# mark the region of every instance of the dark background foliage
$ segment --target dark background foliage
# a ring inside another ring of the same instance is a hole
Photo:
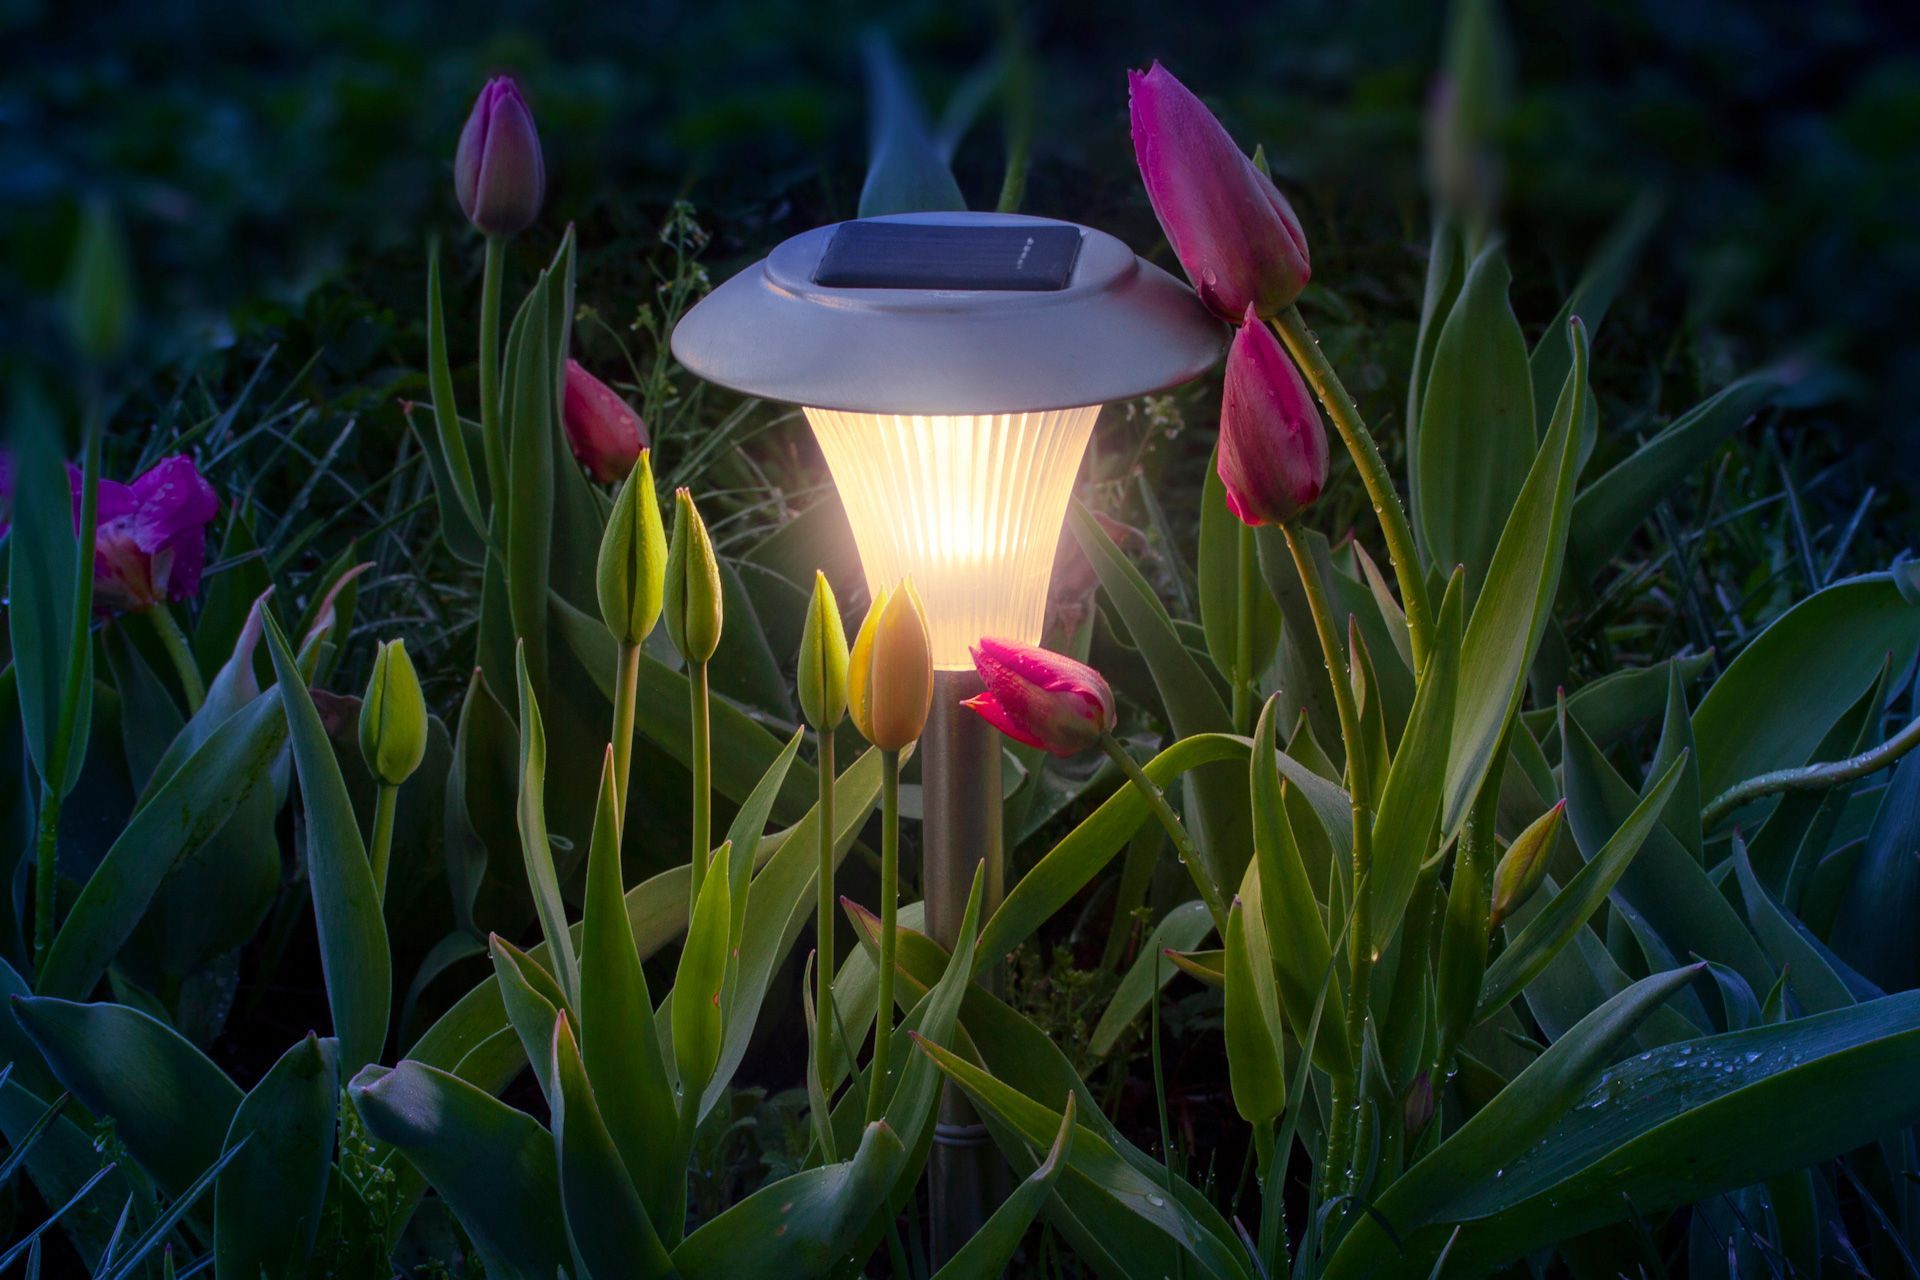
[[[45,294],[58,278],[80,197],[110,197],[133,229],[151,360],[169,364],[276,338],[327,344],[318,390],[337,394],[382,362],[412,360],[423,233],[461,234],[447,181],[452,144],[476,83],[493,69],[524,76],[538,114],[554,175],[547,233],[576,218],[601,259],[649,235],[668,199],[687,195],[719,231],[717,270],[798,228],[852,212],[864,155],[856,32],[879,21],[895,36],[936,102],[992,50],[1002,18],[989,5],[757,1],[619,4],[109,3],[8,5],[7,74],[0,92],[0,287],[14,300]],[[1634,337],[1652,358],[1674,352],[1699,382],[1803,348],[1833,358],[1845,373],[1846,435],[1914,450],[1911,406],[1920,384],[1908,317],[1920,308],[1920,43],[1920,15],[1910,5],[1635,1],[1578,7],[1531,0],[1504,5],[1516,57],[1509,207],[1523,321],[1542,325],[1594,239],[1644,189],[1664,192],[1667,213],[1641,276]],[[1170,5],[1134,2],[1033,4],[1022,17],[1037,51],[1038,128],[1028,208],[1103,224],[1148,250],[1159,246],[1128,157],[1123,69],[1159,57],[1211,100],[1245,143],[1262,142],[1308,223],[1321,279],[1410,324],[1426,219],[1417,162],[1420,113],[1444,7],[1420,2]],[[990,120],[971,134],[958,159],[964,187],[984,204],[998,186],[1000,145]],[[58,350],[43,315],[10,304],[4,322],[8,354]],[[619,310],[620,271],[588,270],[586,289]]]

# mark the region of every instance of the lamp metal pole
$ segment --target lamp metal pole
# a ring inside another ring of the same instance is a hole
[[[981,920],[987,918],[1003,897],[1001,746],[998,733],[984,719],[959,704],[982,690],[980,678],[972,671],[936,671],[932,705],[921,741],[923,804],[923,882],[929,935],[950,950],[956,945],[976,865],[986,863]],[[1000,1197],[1003,1169],[983,1124],[963,1093],[949,1083],[943,1087],[929,1162],[932,1248],[935,1266],[950,1258],[978,1230]]]

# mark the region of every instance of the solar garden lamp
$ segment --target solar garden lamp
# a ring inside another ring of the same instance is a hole
[[[985,862],[987,912],[1001,896],[1001,743],[997,732],[959,704],[981,689],[968,649],[983,636],[1039,643],[1053,562],[1076,475],[1101,405],[1165,389],[1201,374],[1218,356],[1222,332],[1189,289],[1103,232],[1053,219],[945,211],[871,218],[822,227],[794,237],[713,291],[681,320],[671,337],[674,356],[697,376],[744,393],[803,406],[846,510],[869,589],[876,594],[910,578],[924,605],[936,671],[932,711],[921,739],[924,898],[928,931],[953,947],[976,865]],[[946,1091],[932,1164],[936,1255],[946,1257],[982,1218],[987,1138],[957,1092]]]

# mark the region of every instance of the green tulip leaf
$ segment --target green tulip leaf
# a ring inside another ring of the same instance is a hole
[[[1430,561],[1446,570],[1465,565],[1469,598],[1477,598],[1490,572],[1507,518],[1528,480],[1537,445],[1533,388],[1525,339],[1507,298],[1511,275],[1501,246],[1488,245],[1467,269],[1458,296],[1436,340],[1419,417],[1418,450],[1411,463],[1422,541]],[[1560,341],[1565,326],[1549,332],[1547,342]]]
[[[589,856],[581,936],[580,1050],[587,1079],[592,1081],[601,1117],[640,1198],[658,1228],[674,1199],[674,1185],[685,1173],[659,1157],[659,1135],[673,1131],[676,1107],[655,1024],[653,1006],[625,903],[620,854],[620,830],[612,762],[609,752]]]
[[[119,1138],[133,1158],[170,1194],[183,1194],[220,1157],[223,1138],[242,1099],[241,1091],[215,1064],[177,1032],[143,1012],[112,1002],[82,1004],[44,996],[14,999],[16,1017],[61,1085],[94,1115],[112,1118]]]
[[[1465,590],[1463,572],[1456,567],[1443,598],[1433,640],[1408,722],[1384,781],[1384,792],[1373,827],[1373,928],[1379,937],[1391,937],[1397,927],[1421,868],[1432,850],[1447,779],[1448,754],[1457,699]]]
[[[1170,1239],[1205,1275],[1228,1280],[1247,1280],[1239,1249],[1189,1212],[1185,1202],[1171,1191],[1166,1182],[1153,1179],[1122,1157],[1103,1136],[1082,1124],[1075,1133],[1063,1183],[1080,1196],[1090,1194],[1134,1216]],[[1031,1147],[1048,1143],[1064,1122],[1064,1109],[1058,1111],[1018,1091],[962,1057],[918,1037],[913,1042],[985,1112]]]
[[[577,1007],[579,995],[578,962],[570,936],[547,828],[545,793],[547,758],[546,736],[529,665],[528,648],[523,640],[516,652],[520,720],[519,797],[516,812],[528,882],[556,977],[570,1007]]]
[[[1257,562],[1248,568],[1252,588],[1247,599],[1252,615],[1250,666],[1247,672],[1238,671],[1238,630],[1240,605],[1240,552],[1243,540],[1250,555],[1258,556],[1252,533],[1226,507],[1224,486],[1214,464],[1209,464],[1203,484],[1196,578],[1198,585],[1199,609],[1208,651],[1215,668],[1228,683],[1255,682],[1271,661],[1280,638],[1281,616],[1278,604],[1260,576]]]
[[[286,739],[287,724],[278,690],[257,695],[244,710],[228,718],[161,783],[127,823],[68,910],[39,977],[41,993],[79,999],[91,993],[135,929],[172,867],[221,832],[246,800],[265,780]],[[164,760],[155,770],[158,777],[169,768]]]
[[[583,1268],[583,1280],[594,1278],[651,1280],[675,1274],[647,1208],[643,1204],[610,1137],[567,1018],[563,1014],[554,1022],[549,1076],[555,1083],[552,1123],[555,1156],[567,1229]]]
[[[1283,785],[1276,763],[1281,757],[1275,742],[1279,698],[1269,699],[1255,732],[1250,762],[1255,848],[1261,886],[1259,927],[1269,939],[1286,940],[1277,950],[1268,945],[1276,966],[1277,995],[1286,1017],[1299,1036],[1311,1022],[1314,1010],[1324,997],[1332,1025],[1344,1026],[1345,1000],[1337,984],[1331,982],[1332,948],[1322,907],[1304,862],[1286,802],[1290,782]],[[1351,1070],[1351,1053],[1344,1036],[1315,1037],[1314,1058],[1325,1071]]]
[[[266,615],[265,632],[279,688],[306,813],[306,859],[326,989],[340,1049],[343,1076],[380,1057],[387,1035],[392,996],[391,957],[386,927],[368,856],[334,750],[300,671],[276,622]]]
[[[1422,1274],[1461,1223],[1450,1257],[1461,1274],[1482,1274],[1548,1245],[1632,1217],[1656,1215],[1825,1160],[1920,1121],[1920,1101],[1909,1084],[1920,1063],[1920,993],[1908,992],[1809,1017],[1665,1046],[1625,1060],[1538,1121],[1538,1139],[1519,1151],[1503,1146],[1497,1158],[1502,1177],[1458,1175],[1452,1188],[1439,1182],[1459,1169],[1440,1154],[1455,1145],[1476,1168],[1487,1163],[1467,1140],[1484,1116],[1504,1120],[1529,1100],[1522,1083],[1560,1049],[1558,1045],[1379,1201],[1379,1210],[1401,1236],[1401,1252],[1370,1224],[1359,1227],[1339,1249],[1326,1275],[1336,1280],[1365,1275]],[[1822,1105],[1844,1097],[1846,1106]]]
[[[1005,1274],[1029,1226],[1046,1202],[1071,1157],[1073,1135],[1076,1129],[1077,1095],[1068,1094],[1060,1128],[1043,1161],[1008,1196],[973,1236],[972,1235],[934,1275],[933,1280],[997,1280]]]
[[[308,1035],[288,1050],[239,1104],[227,1131],[225,1149],[233,1155],[215,1183],[215,1254],[218,1275],[300,1275],[313,1252],[333,1164],[339,1089],[337,1042]]]
[[[1258,862],[1250,864],[1239,895],[1230,906],[1224,960],[1223,1022],[1232,1099],[1240,1118],[1255,1126],[1267,1125],[1286,1108],[1283,1035],[1267,930],[1261,904],[1260,873]]]
[[[490,1276],[518,1280],[552,1280],[559,1268],[574,1268],[561,1203],[554,1141],[534,1119],[451,1074],[409,1059],[390,1069],[370,1065],[349,1084],[348,1095],[373,1137],[398,1149],[436,1189],[466,1231]]]
[[[1512,1000],[1543,970],[1603,904],[1642,847],[1680,784],[1686,761],[1684,757],[1672,763],[1584,867],[1529,920],[1488,969],[1481,983],[1476,1021],[1485,1019]]]
[[[900,58],[888,38],[877,33],[870,34],[862,47],[868,98],[869,165],[858,203],[858,217],[929,211],[965,210],[967,205]]]
[[[789,1280],[797,1276],[825,1275],[846,1259],[849,1249],[873,1216],[875,1206],[883,1202],[908,1153],[886,1121],[869,1124],[852,1159],[815,1168],[771,1182],[702,1225],[673,1250],[672,1263],[685,1280]]]
[[[1097,875],[1122,848],[1149,814],[1147,803],[1135,786],[1123,785],[1022,877],[987,923],[980,940],[976,965],[983,970],[999,963]],[[1189,771],[1217,762],[1237,762],[1245,759],[1246,740],[1217,732],[1180,739],[1143,766],[1148,777],[1163,788]]]
[[[1490,766],[1507,722],[1519,705],[1531,661],[1545,628],[1560,577],[1574,475],[1578,421],[1584,413],[1587,362],[1585,333],[1576,322],[1569,331],[1576,355],[1547,434],[1516,497],[1472,609],[1462,643],[1458,697],[1454,712],[1440,828],[1447,838],[1457,832]],[[1482,491],[1473,500],[1484,503],[1488,496]]]
[[[1757,991],[1769,989],[1777,975],[1742,919],[1701,865],[1658,823],[1646,834],[1641,850],[1620,874],[1614,891],[1643,917],[1676,956],[1691,955],[1730,966]],[[1601,849],[1643,803],[1574,719],[1562,715],[1562,736],[1568,824],[1583,855],[1596,860]]]
[[[1211,681],[1175,629],[1167,613],[1137,569],[1119,550],[1088,509],[1075,501],[1068,515],[1068,526],[1094,568],[1108,599],[1149,667],[1173,732],[1180,737],[1231,731],[1231,721]],[[1199,769],[1186,781],[1191,802],[1188,820],[1205,866],[1188,870],[1210,877],[1214,900],[1223,900],[1239,880],[1250,848],[1247,801],[1235,769],[1216,766]]]
[[[1697,965],[1647,977],[1607,1001],[1566,1032],[1440,1145],[1378,1196],[1375,1212],[1359,1219],[1336,1251],[1326,1273],[1330,1278],[1369,1275],[1394,1261],[1394,1240],[1428,1224],[1458,1221],[1452,1205],[1481,1186],[1505,1182],[1507,1166],[1534,1151],[1552,1127],[1589,1090],[1635,1027],[1705,967]],[[1403,1271],[1418,1275],[1432,1260],[1409,1259]]]

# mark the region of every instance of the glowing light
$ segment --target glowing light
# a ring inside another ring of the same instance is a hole
[[[986,634],[1029,644],[1040,641],[1051,569],[1073,483],[1100,407],[1096,405],[1052,411],[1003,414],[898,415],[805,409],[848,514],[870,590],[889,588],[910,575],[928,615],[935,666],[942,669],[970,669],[968,646]]]

